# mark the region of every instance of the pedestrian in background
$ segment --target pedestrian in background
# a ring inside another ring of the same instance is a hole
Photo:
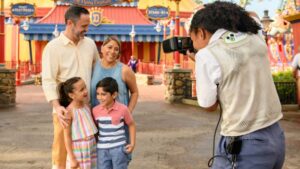
[[[197,97],[199,105],[209,111],[214,111],[219,104],[222,118],[221,129],[221,137],[217,148],[216,155],[212,158],[214,161],[212,167],[214,169],[227,169],[231,168],[252,169],[281,169],[283,165],[285,156],[285,140],[284,133],[279,124],[279,121],[282,117],[281,106],[278,95],[276,91],[269,66],[267,45],[264,40],[258,33],[261,28],[255,20],[241,7],[233,3],[222,1],[217,1],[213,3],[205,4],[204,8],[196,12],[191,22],[190,33],[194,48],[198,50],[195,57],[195,64]]]
[[[59,95],[59,103],[66,108],[68,112],[67,115],[70,120],[70,124],[64,129],[64,139],[66,147],[67,153],[67,163],[66,165],[67,169],[96,169],[97,154],[96,149],[96,140],[94,136],[97,132],[97,129],[93,120],[89,105],[87,105],[86,101],[88,98],[88,94],[87,90],[86,85],[83,80],[79,77],[73,77],[64,82],[61,82],[58,87]]]
[[[297,94],[298,106],[300,102],[300,53],[299,53],[295,55],[293,59],[292,64],[291,63],[293,76],[295,78],[297,86]]]
[[[65,116],[67,112],[66,108],[59,104],[57,88],[58,84],[65,81],[70,78],[75,77],[81,77],[87,86],[88,92],[90,91],[90,83],[93,65],[99,58],[98,51],[95,42],[91,39],[84,36],[87,31],[90,22],[89,11],[82,7],[72,6],[65,12],[65,21],[66,27],[65,31],[60,34],[60,36],[54,39],[47,44],[43,51],[42,62],[42,85],[44,93],[48,102],[50,102],[53,108],[53,114],[54,136],[52,148],[52,165],[53,169],[65,169],[66,163],[66,157],[67,153],[64,142],[63,128],[68,126],[68,118]]]
[[[134,56],[131,56],[131,57],[127,64],[133,71],[135,74],[137,71],[138,64],[138,60],[136,60]]]

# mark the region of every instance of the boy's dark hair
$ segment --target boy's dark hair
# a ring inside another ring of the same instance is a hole
[[[69,94],[73,92],[74,87],[72,86],[77,82],[81,80],[81,78],[79,77],[74,77],[72,78],[71,78],[64,82],[62,82],[58,85],[59,101],[60,105],[65,106],[63,107],[67,107],[70,103],[72,100],[69,96]]]
[[[110,77],[105,77],[107,78],[104,78],[97,83],[96,88],[96,89],[100,87],[102,87],[105,92],[109,92],[111,95],[116,92],[118,92],[118,86],[117,82],[114,78]]]
[[[75,24],[78,21],[81,15],[81,14],[85,14],[89,15],[89,11],[85,8],[78,6],[72,6],[70,7],[69,7],[65,14],[65,24],[66,22],[66,25],[68,20],[72,20]]]
[[[192,19],[190,27],[190,32],[197,33],[199,28],[203,28],[212,34],[216,32],[218,29],[222,28],[232,32],[238,32],[251,33],[256,34],[261,28],[257,22],[241,7],[236,4],[229,2],[217,1],[213,3],[206,4],[204,8],[196,12]]]

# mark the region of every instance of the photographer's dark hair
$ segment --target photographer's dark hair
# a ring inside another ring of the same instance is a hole
[[[89,15],[89,11],[85,8],[78,6],[72,6],[70,7],[69,7],[65,14],[65,24],[66,22],[66,25],[68,20],[72,20],[75,24],[78,21],[81,15],[81,14],[85,14]]]
[[[203,28],[212,34],[216,32],[217,30],[222,28],[232,32],[238,32],[251,33],[256,34],[261,28],[257,22],[241,7],[236,4],[229,2],[217,1],[213,3],[206,4],[204,8],[196,12],[192,19],[190,27],[190,32],[197,33],[199,28]]]
[[[70,104],[72,100],[69,96],[69,94],[73,92],[74,87],[73,85],[77,82],[81,80],[81,78],[79,77],[74,77],[72,78],[71,78],[64,82],[62,82],[58,85],[59,101],[60,105],[65,106],[63,107],[67,107]]]
[[[100,87],[102,87],[105,92],[109,92],[111,95],[116,92],[118,92],[118,86],[117,82],[114,78],[110,77],[107,77],[101,80],[97,83],[96,88],[97,90]]]

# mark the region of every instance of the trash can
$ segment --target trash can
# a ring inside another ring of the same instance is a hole
[[[153,85],[154,83],[154,76],[152,75],[148,75],[147,78],[147,84],[149,85]]]

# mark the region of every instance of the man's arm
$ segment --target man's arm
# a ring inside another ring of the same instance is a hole
[[[44,49],[42,59],[42,87],[47,100],[50,102],[53,107],[55,112],[56,112],[60,123],[63,127],[67,126],[67,118],[63,116],[67,112],[65,108],[59,104],[58,98],[57,87],[58,86],[57,82],[58,66],[58,59],[56,55],[52,53],[51,47],[47,45]]]

